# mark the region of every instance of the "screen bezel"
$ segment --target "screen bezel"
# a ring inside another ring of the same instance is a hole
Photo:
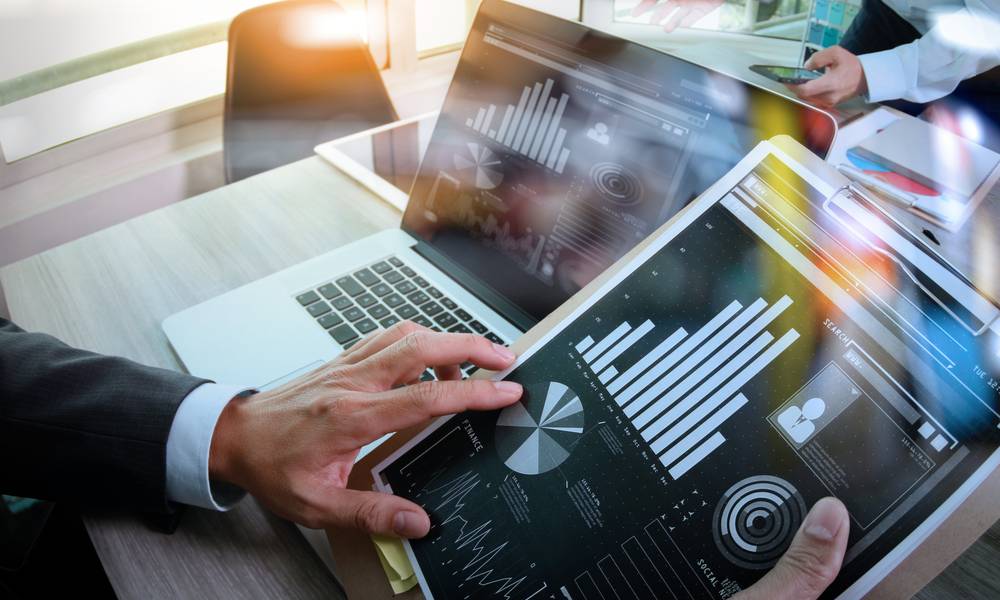
[[[498,292],[481,276],[471,272],[435,248],[433,243],[425,240],[408,224],[412,219],[418,218],[416,205],[411,201],[403,215],[400,228],[418,242],[413,250],[433,264],[522,331],[526,331],[539,322],[538,319]],[[529,31],[544,32],[556,24],[560,27],[573,26],[584,32],[595,32],[633,46],[651,51],[665,60],[682,62],[700,69],[717,72],[713,69],[661,51],[653,47],[629,40],[603,30],[575,21],[566,19],[501,0],[483,0],[469,33],[469,39],[483,28],[482,20],[515,21],[517,27],[526,22],[532,24]],[[790,97],[778,94],[756,84],[724,74],[746,86],[759,90],[829,121],[831,134],[824,148],[816,147],[813,151],[825,160],[838,132],[837,120],[828,113]],[[425,167],[423,159],[410,190],[410,197]],[[457,75],[449,85],[444,101],[445,105],[456,87]],[[465,61],[471,44],[465,43],[458,63]],[[440,122],[432,133],[429,145],[434,145]]]

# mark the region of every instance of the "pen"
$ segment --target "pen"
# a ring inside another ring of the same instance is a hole
[[[915,209],[920,211],[947,223],[955,222],[963,206],[946,197],[930,201],[924,200],[850,166],[841,164],[835,168],[854,182],[860,184],[867,189],[880,195],[898,205],[908,209]]]
[[[848,165],[841,164],[836,166],[837,170],[854,182],[862,185],[866,188],[883,196],[895,203],[905,208],[911,208],[918,204],[917,198],[911,194],[901,190],[891,185]]]

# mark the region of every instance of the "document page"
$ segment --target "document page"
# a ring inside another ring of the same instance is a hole
[[[406,546],[428,598],[722,599],[750,586],[776,564],[813,504],[824,496],[838,496],[851,512],[851,534],[843,571],[827,596],[857,597],[866,592],[947,516],[996,466],[1000,441],[1000,329],[997,305],[932,251],[851,190],[820,181],[774,147],[764,143],[530,349],[504,377],[526,386],[522,401],[499,412],[464,414],[441,419],[373,470],[377,486],[425,506],[433,523],[429,536]]]

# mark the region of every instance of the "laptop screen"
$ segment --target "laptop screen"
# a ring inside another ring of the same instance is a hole
[[[487,0],[477,16],[413,188],[402,227],[533,320],[542,319],[715,182],[760,141],[781,133],[789,135],[824,157],[836,130],[833,120],[824,113],[692,63],[593,29],[504,2]]]

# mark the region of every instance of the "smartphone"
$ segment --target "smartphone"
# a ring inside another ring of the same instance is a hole
[[[818,71],[801,68],[772,65],[750,65],[751,70],[779,83],[788,84],[802,84],[820,77],[824,74]]]

